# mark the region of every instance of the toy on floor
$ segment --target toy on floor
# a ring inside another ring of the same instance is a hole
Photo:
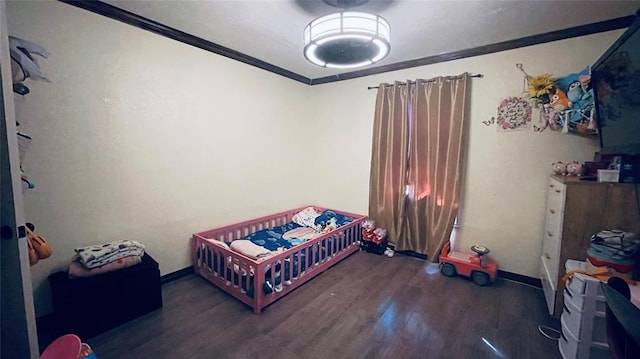
[[[375,235],[374,233],[375,227],[375,222],[372,220],[367,219],[363,222],[362,227],[362,232],[363,240],[368,241],[372,241]]]
[[[497,273],[497,264],[486,257],[489,252],[488,248],[478,245],[471,246],[471,250],[477,254],[471,256],[467,254],[450,250],[450,242],[447,242],[444,246],[439,257],[441,273],[446,276],[451,277],[459,275],[470,277],[475,284],[482,286],[488,285],[495,280]]]
[[[387,232],[384,228],[375,228],[375,221],[367,219],[362,223],[362,240],[360,244],[361,249],[369,253],[374,253],[380,255],[384,254],[389,257],[393,257],[395,253],[393,249],[389,245],[387,239]]]
[[[98,359],[96,355],[88,344],[82,342],[80,338],[73,334],[67,334],[58,338],[48,345],[47,347],[40,357],[42,359]]]

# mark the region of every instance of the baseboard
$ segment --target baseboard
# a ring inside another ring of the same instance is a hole
[[[509,272],[500,270],[498,270],[497,276],[506,279],[525,284],[533,286],[538,288],[542,288],[541,282],[539,278],[535,278],[519,274]]]
[[[161,284],[165,284],[174,280],[190,275],[194,273],[194,269],[193,266],[190,266],[185,268],[166,274],[161,276]]]
[[[424,260],[428,260],[428,256],[424,254],[419,253],[409,250],[404,250],[400,251],[396,251],[396,253],[413,257]]]

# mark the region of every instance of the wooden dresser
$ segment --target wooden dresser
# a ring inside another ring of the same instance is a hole
[[[552,175],[548,187],[545,228],[539,273],[550,315],[560,317],[563,307],[563,294],[564,286],[561,279],[564,274],[564,264],[569,259],[585,261],[591,236],[605,229],[617,229],[629,232],[640,233],[640,201],[639,184],[605,183],[582,181],[575,177]]]

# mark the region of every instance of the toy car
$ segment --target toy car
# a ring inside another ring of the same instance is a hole
[[[439,257],[441,273],[446,276],[451,277],[459,275],[470,277],[475,284],[482,286],[486,286],[495,280],[497,273],[497,264],[487,259],[486,254],[489,254],[489,249],[485,247],[477,245],[472,245],[471,250],[477,254],[471,256],[467,254],[450,250],[450,242],[447,242],[444,246]]]

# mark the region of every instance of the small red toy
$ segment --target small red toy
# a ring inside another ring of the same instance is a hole
[[[470,256],[467,254],[450,250],[450,242],[447,242],[444,246],[439,257],[441,273],[446,276],[451,277],[459,275],[470,277],[474,283],[481,286],[485,286],[496,280],[497,271],[497,264],[485,256],[490,252],[488,248],[478,245],[471,246],[471,250],[477,254]]]
[[[367,241],[372,241],[375,237],[374,228],[375,230],[375,222],[372,220],[365,220],[362,225],[362,231],[363,239]]]

